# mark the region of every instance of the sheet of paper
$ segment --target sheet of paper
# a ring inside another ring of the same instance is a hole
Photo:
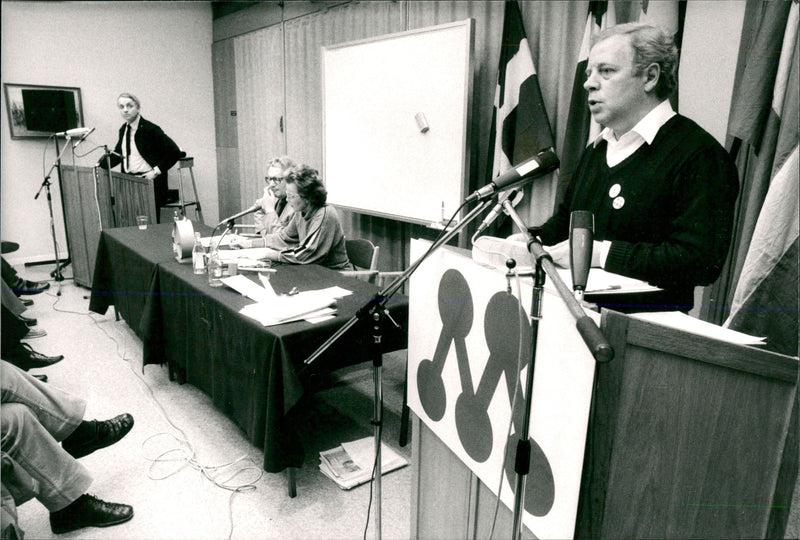
[[[752,336],[722,327],[690,316],[681,312],[672,311],[668,312],[662,312],[632,313],[632,317],[652,322],[673,328],[727,342],[745,345],[765,345],[766,338]]]
[[[267,281],[267,287],[260,286],[243,275],[236,275],[222,278],[222,282],[226,285],[235,290],[244,296],[253,300],[258,303],[269,302],[273,300],[277,295]]]
[[[608,272],[600,268],[591,268],[589,273],[586,290],[586,294],[612,294],[657,291],[660,289],[640,280]],[[572,285],[571,269],[558,268],[559,275],[566,285],[571,289]]]
[[[267,301],[260,302],[247,306],[240,311],[243,315],[256,319],[265,326],[306,319],[313,319],[334,314],[335,310],[334,306],[336,299],[351,294],[353,292],[337,286],[325,289],[305,291],[292,295],[276,295]],[[263,284],[269,285],[268,280],[259,275]]]
[[[235,249],[225,250],[219,250],[220,259],[225,262],[241,259],[257,260],[264,261],[269,253],[276,253],[276,250],[269,248],[265,248],[260,248]]]

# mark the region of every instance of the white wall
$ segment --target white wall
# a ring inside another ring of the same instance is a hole
[[[724,145],[727,132],[728,121],[746,2],[742,0],[693,0],[688,2],[683,40],[683,53],[681,57],[679,77],[679,107],[681,113],[695,121]]]
[[[189,155],[195,158],[194,171],[205,221],[216,223],[218,216],[213,91],[211,64],[212,18],[210,3],[203,2],[2,2],[2,54],[0,62],[3,83],[80,87],[85,125],[97,129],[79,149],[81,153],[99,144],[115,145],[121,120],[116,108],[116,96],[126,91],[137,95],[142,103],[142,116],[156,122]],[[45,172],[42,168],[45,139],[11,140],[5,100],[3,95],[2,113],[1,166],[2,239],[20,242],[21,249],[7,258],[13,264],[24,261],[51,260],[54,254],[45,197],[33,198],[55,157],[52,140],[47,148]],[[60,256],[66,252],[60,195],[54,172],[53,202]],[[76,161],[78,165],[92,166],[97,160],[101,150]],[[176,187],[177,174],[170,174],[170,186]],[[67,152],[66,161],[71,165],[72,157]]]

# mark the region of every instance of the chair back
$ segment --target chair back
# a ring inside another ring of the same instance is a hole
[[[370,241],[365,239],[345,239],[345,247],[348,258],[356,270],[362,270],[377,271],[379,251],[379,247],[375,245]]]

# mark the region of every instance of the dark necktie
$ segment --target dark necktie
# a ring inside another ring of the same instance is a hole
[[[126,124],[125,139],[125,150],[126,154],[125,159],[125,172],[129,172],[129,166],[131,149],[131,145],[130,134],[131,128],[129,124]]]
[[[279,198],[276,202],[275,206],[275,210],[278,216],[280,216],[287,202],[285,198]]]

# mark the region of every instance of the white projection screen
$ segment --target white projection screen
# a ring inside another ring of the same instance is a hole
[[[324,178],[330,203],[356,212],[420,224],[438,223],[455,212],[465,195],[468,172],[468,112],[471,99],[472,74],[473,20],[467,20],[322,48]]]

